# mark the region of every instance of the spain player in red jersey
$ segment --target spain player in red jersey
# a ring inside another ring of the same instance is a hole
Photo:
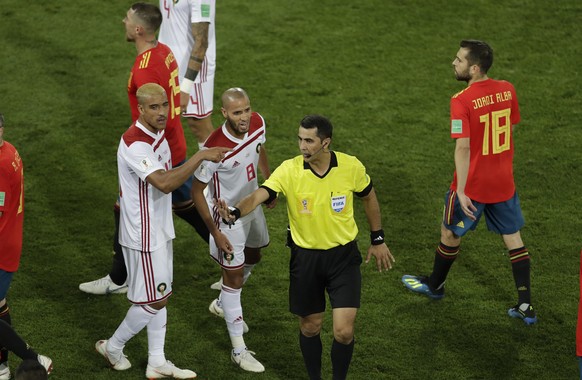
[[[4,116],[0,113],[0,380],[11,378],[8,360],[8,352],[11,351],[23,360],[29,359],[39,361],[49,374],[52,370],[52,360],[45,356],[37,354],[16,332],[12,327],[10,310],[7,300],[7,296],[13,276],[19,267],[23,242],[24,200],[24,172],[22,160],[18,152],[14,146],[3,139],[4,135]]]
[[[179,74],[178,66],[174,56],[169,47],[157,41],[155,34],[162,22],[162,14],[157,6],[144,3],[135,3],[130,7],[123,21],[125,28],[127,41],[135,44],[137,51],[137,55],[129,77],[127,88],[133,122],[139,117],[138,104],[136,93],[138,88],[147,83],[156,83],[162,86],[166,91],[169,102],[169,110],[165,135],[170,147],[173,167],[179,167],[186,159],[186,142],[181,122]],[[126,279],[127,275],[125,264],[118,240],[119,210],[119,205],[115,204],[114,213],[116,226],[113,245],[114,251],[113,263],[109,274],[102,278],[79,285],[80,290],[92,294],[125,293],[127,289]],[[182,186],[172,192],[173,212],[194,227],[197,232],[204,241],[209,242],[209,232],[190,197],[192,178],[189,178]]]
[[[528,326],[537,322],[536,314],[531,303],[530,280],[530,255],[523,242],[520,233],[524,221],[513,177],[513,128],[521,120],[516,93],[513,85],[506,81],[490,79],[487,73],[493,62],[493,50],[485,42],[474,40],[463,40],[452,64],[457,80],[467,82],[468,87],[452,97],[450,103],[451,137],[456,140],[454,179],[446,195],[440,245],[436,248],[433,270],[430,276],[403,276],[402,281],[408,289],[438,300],[444,297],[444,286],[447,275],[458,254],[462,236],[475,228],[484,214],[488,229],[501,235],[508,251],[518,296],[517,304],[508,310],[508,315],[523,320]]]

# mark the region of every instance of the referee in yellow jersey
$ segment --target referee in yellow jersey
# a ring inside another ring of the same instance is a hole
[[[366,263],[374,256],[379,271],[391,269],[394,259],[384,241],[379,204],[370,178],[361,162],[355,157],[330,150],[333,126],[328,119],[319,115],[308,115],[301,121],[298,134],[298,141],[301,155],[282,163],[261,187],[246,197],[234,207],[229,207],[222,199],[216,203],[222,217],[232,223],[242,216],[246,215],[262,203],[267,203],[276,198],[279,192],[286,196],[290,231],[289,245],[291,249],[289,299],[290,311],[300,317],[300,345],[309,379],[321,379],[321,367],[322,345],[320,336],[326,304],[325,290],[328,294],[333,311],[333,327],[334,339],[331,350],[333,379],[345,379],[350,365],[354,344],[354,323],[360,303],[361,285],[360,267],[362,259],[356,243],[358,229],[354,219],[353,204],[354,195],[362,199],[370,230],[371,244],[367,251]],[[221,249],[227,253],[232,249],[227,241]]]

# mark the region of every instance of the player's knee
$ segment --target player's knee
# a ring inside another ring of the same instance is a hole
[[[310,319],[308,318],[301,318],[300,325],[301,332],[304,336],[308,337],[312,337],[318,335],[321,331],[322,325],[322,321]]]
[[[334,327],[334,337],[336,341],[342,344],[346,345],[351,343],[353,339],[354,335],[354,326],[345,325],[344,326]]]
[[[262,256],[260,249],[254,248],[245,248],[245,264],[252,265],[258,264],[261,260]]]
[[[446,244],[444,245],[451,246],[457,246],[460,242],[460,237],[457,235],[452,231],[448,229],[443,225],[441,227],[441,241]]]
[[[242,268],[239,270],[223,270],[223,284],[228,287],[235,289],[239,289],[243,287],[244,281],[244,272]]]

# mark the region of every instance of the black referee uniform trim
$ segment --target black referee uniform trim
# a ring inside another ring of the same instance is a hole
[[[261,185],[260,188],[262,188],[266,190],[269,194],[269,198],[264,202],[264,204],[268,204],[272,202],[273,200],[277,198],[277,193],[268,187],[263,185]]]
[[[373,183],[371,179],[370,182],[368,186],[365,189],[360,192],[354,192],[355,195],[359,197],[364,197],[368,195],[371,191],[373,187]]]

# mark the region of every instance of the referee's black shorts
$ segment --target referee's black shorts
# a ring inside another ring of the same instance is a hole
[[[361,278],[360,266],[362,262],[361,254],[355,240],[345,245],[325,250],[314,250],[306,249],[292,245],[291,249],[290,268],[289,306],[292,313],[303,317],[325,311],[326,306],[325,291],[327,290],[332,308],[360,308]]]

